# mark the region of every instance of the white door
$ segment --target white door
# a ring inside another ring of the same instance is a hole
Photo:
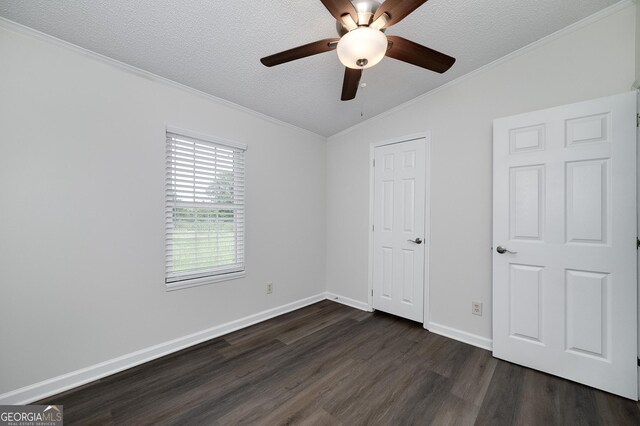
[[[419,322],[423,322],[425,257],[426,238],[425,231],[426,169],[426,155],[425,138],[413,140],[374,148],[374,218],[373,241],[373,308]]]
[[[493,350],[494,356],[637,400],[637,341],[636,196],[636,94],[629,93],[497,120],[494,124],[493,287]]]

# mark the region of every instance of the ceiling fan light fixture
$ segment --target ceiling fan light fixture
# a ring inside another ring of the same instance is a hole
[[[260,59],[263,65],[269,67],[331,51],[336,49],[340,62],[345,66],[341,97],[342,102],[355,99],[364,69],[371,68],[380,62],[385,56],[438,73],[444,73],[452,67],[456,60],[452,57],[398,36],[383,34],[385,29],[396,24],[424,4],[428,0],[320,0],[336,21],[336,29],[341,38],[328,38],[280,52]]]
[[[378,30],[363,26],[353,30],[344,35],[338,43],[337,52],[339,58],[342,64],[349,68],[356,69],[364,69],[369,68],[379,63],[384,57],[387,50],[388,42],[385,34]]]

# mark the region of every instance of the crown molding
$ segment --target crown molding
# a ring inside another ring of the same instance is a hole
[[[263,120],[267,122],[305,133],[312,136],[321,138],[326,140],[325,136],[316,133],[243,106],[169,79],[95,52],[21,24],[0,16],[0,28],[22,35],[28,36],[47,43],[66,49],[135,75],[182,91],[247,114]]]
[[[577,22],[555,32],[483,66],[440,86],[399,105],[341,131],[331,136],[327,137],[327,142],[331,142],[364,126],[375,120],[383,118],[393,114],[434,95],[439,92],[462,83],[516,58],[539,48],[547,44],[614,14],[629,7],[634,6],[638,0],[622,0]]]

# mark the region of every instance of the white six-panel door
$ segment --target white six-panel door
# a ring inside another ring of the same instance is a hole
[[[425,138],[415,140],[376,147],[374,151],[375,164],[374,171],[374,219],[373,242],[373,308],[423,323],[424,311],[425,229],[426,169]]]
[[[493,331],[494,356],[637,400],[637,300],[636,205],[636,94],[629,93],[587,102],[496,120],[494,124]]]

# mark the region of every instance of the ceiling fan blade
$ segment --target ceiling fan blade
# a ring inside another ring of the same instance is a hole
[[[261,59],[262,64],[268,67],[270,67],[310,56],[336,49],[337,43],[340,39],[324,39],[291,49],[268,56]]]
[[[440,73],[444,73],[452,67],[456,59],[447,55],[416,43],[398,36],[387,36],[387,40],[391,42],[391,47],[386,51],[386,56]]]
[[[358,20],[357,11],[353,4],[348,0],[320,0],[328,10],[337,21],[341,21],[342,16],[346,14],[350,14],[352,18],[356,23]]]
[[[345,66],[345,72],[343,84],[341,100],[346,101],[354,99],[356,95],[362,74],[362,69],[352,69]]]
[[[389,20],[383,28],[386,28],[399,22],[423,4],[428,0],[386,0],[377,10],[373,18],[373,22],[385,13],[389,16]]]

